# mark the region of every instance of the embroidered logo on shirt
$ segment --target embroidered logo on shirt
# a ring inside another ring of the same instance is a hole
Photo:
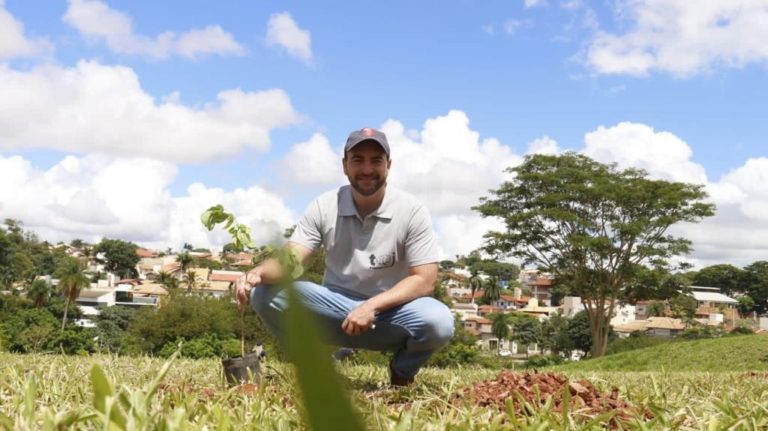
[[[395,253],[393,252],[383,256],[376,256],[374,253],[369,256],[371,267],[370,265],[370,269],[382,269],[394,266],[395,260]]]

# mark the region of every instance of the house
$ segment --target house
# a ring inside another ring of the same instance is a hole
[[[635,320],[643,320],[649,317],[650,308],[650,304],[654,301],[646,300],[640,300],[635,303]]]
[[[147,283],[130,286],[130,288],[125,288],[119,286],[115,293],[116,297],[116,305],[133,306],[137,307],[144,306],[159,306],[161,298],[168,295],[168,291],[163,285],[156,283]]]
[[[492,313],[502,313],[504,310],[499,307],[490,305],[482,305],[478,307],[478,312],[477,314],[482,317],[484,317]]]
[[[453,298],[460,298],[471,295],[471,291],[468,286],[468,279],[465,275],[458,274],[452,271],[445,271],[440,274],[439,278],[440,278],[442,287],[446,290],[447,294]]]
[[[646,327],[646,332],[648,335],[665,337],[673,337],[677,335],[685,329],[686,325],[679,319],[668,317],[651,317]]]
[[[245,272],[237,271],[212,270],[208,277],[208,281],[225,281],[233,284],[236,283],[239,279],[245,275]]]
[[[636,316],[637,312],[636,305],[626,304],[622,304],[617,302],[614,307],[613,315],[609,323],[613,326],[620,325],[636,320]],[[563,298],[563,302],[561,306],[563,316],[571,318],[579,312],[585,310],[585,307],[580,297],[572,296],[567,296]]]
[[[100,308],[115,305],[114,289],[96,289],[90,288],[81,290],[79,295],[74,302],[81,306],[90,306]]]
[[[554,282],[553,278],[547,274],[542,274],[537,270],[521,270],[520,275],[520,280],[522,288],[531,292],[531,296],[536,299],[542,304],[551,304],[551,292]]]
[[[510,344],[509,340],[500,340],[492,334],[492,321],[486,318],[477,316],[468,316],[463,320],[463,324],[466,330],[476,336],[478,340],[477,345],[482,349],[495,351],[501,349],[510,349]]]
[[[560,311],[559,307],[545,306],[540,306],[537,299],[534,297],[532,297],[526,306],[518,310],[519,311],[533,316],[542,321],[547,319],[551,316],[556,314]]]
[[[468,316],[478,316],[478,305],[474,303],[454,303],[451,308],[451,312],[462,320]]]
[[[137,248],[136,250],[136,254],[141,258],[154,258],[158,257],[160,253],[154,250],[152,250],[144,248]]]
[[[170,273],[173,273],[166,268],[172,264],[176,264],[180,266],[175,259],[177,259],[175,255],[170,255],[168,256],[152,256],[142,257],[137,264],[136,268],[140,279],[144,280],[153,277],[163,271]]]
[[[633,332],[642,332],[650,336],[667,337],[673,337],[685,330],[686,325],[679,319],[668,317],[659,317],[655,316],[644,320],[636,320],[628,322],[624,324],[614,326],[613,329],[618,334],[620,338],[624,338],[628,336]]]
[[[197,291],[201,294],[208,296],[221,297],[229,293],[232,284],[227,281],[205,281],[198,286]]]
[[[691,286],[691,295],[697,300],[697,308],[720,309],[735,309],[738,304],[738,300],[727,296],[721,293],[719,288],[711,287]]]
[[[500,295],[499,299],[493,302],[493,306],[494,305],[500,308],[505,311],[516,310],[520,309],[526,306],[532,297],[526,296],[521,294],[521,288],[514,288],[514,295]]]

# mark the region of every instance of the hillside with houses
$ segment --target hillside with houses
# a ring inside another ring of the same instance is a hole
[[[136,311],[160,309],[178,297],[208,298],[231,302],[235,284],[258,259],[253,253],[231,250],[228,246],[223,250],[200,249],[186,243],[181,250],[150,250],[125,241],[106,239],[96,245],[77,240],[70,243],[51,244],[37,240],[33,233],[23,231],[19,224],[10,224],[3,233],[3,239],[23,245],[3,270],[5,281],[0,298],[23,297],[39,305],[57,298],[72,304],[73,313],[62,315],[62,327],[96,328],[105,310],[116,308]],[[578,360],[587,354],[590,341],[588,323],[584,317],[585,305],[580,297],[568,295],[550,274],[534,269],[521,269],[513,264],[492,259],[474,252],[455,261],[441,261],[439,281],[435,295],[449,306],[459,327],[469,336],[461,341],[483,354],[523,360],[533,355],[553,355]],[[630,301],[616,302],[610,316],[612,339],[642,336],[666,338],[714,336],[745,328],[752,332],[768,331],[768,318],[761,315],[762,307],[745,301],[747,289],[730,284],[725,292],[720,287],[695,285],[698,275],[712,273],[707,268],[689,277],[691,281],[667,298],[634,298]],[[86,279],[73,291],[63,287],[60,265],[75,262]],[[317,281],[323,277],[322,251],[307,266],[306,278]],[[45,265],[20,267],[22,253],[29,253],[29,262],[49,262]]]

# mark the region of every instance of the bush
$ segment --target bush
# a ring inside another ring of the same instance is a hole
[[[16,312],[12,314],[3,322],[3,326],[9,341],[8,346],[9,350],[16,352],[32,352],[41,351],[50,340],[60,323],[47,309],[24,308],[16,310]]]
[[[723,329],[720,327],[714,327],[703,325],[696,325],[690,327],[686,329],[682,332],[681,337],[685,339],[694,339],[715,338],[719,337],[723,335]]]
[[[95,333],[92,329],[84,328],[75,328],[62,331],[57,330],[46,344],[46,350],[69,354],[85,355],[95,351],[95,344],[93,339]]]
[[[749,335],[754,334],[754,331],[750,328],[746,326],[738,326],[729,332],[730,335]]]
[[[462,344],[450,344],[430,358],[429,365],[440,367],[444,367],[475,363],[478,359],[479,353],[476,347]]]
[[[166,343],[160,350],[158,354],[162,357],[169,357],[177,351],[179,343],[181,342],[181,356],[194,359],[231,357],[240,356],[240,341],[232,338],[222,340],[213,334],[208,334],[201,337],[195,338],[188,341],[182,338]]]
[[[196,296],[184,296],[178,295],[171,297],[166,305],[157,309],[145,309],[129,323],[128,332],[134,336],[137,344],[131,347],[146,353],[164,355],[175,350],[179,340],[186,340],[190,343],[194,340],[200,339],[208,341],[195,341],[195,350],[184,350],[182,354],[191,356],[206,355],[213,351],[213,356],[219,356],[226,350],[222,347],[214,345],[216,341],[235,339],[240,340],[240,319],[237,308],[230,297],[217,298]],[[259,341],[263,341],[268,351],[280,354],[275,340],[265,329],[262,322],[251,309],[247,308],[245,314],[245,332],[246,348],[249,349]],[[236,353],[239,355],[239,344]]]
[[[558,355],[536,355],[531,357],[525,362],[525,367],[530,368],[541,368],[556,365],[562,364],[566,360]]]

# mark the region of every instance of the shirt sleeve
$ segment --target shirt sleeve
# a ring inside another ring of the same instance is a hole
[[[438,262],[438,253],[435,235],[432,226],[430,214],[425,206],[419,206],[413,213],[408,225],[406,241],[405,242],[405,254],[407,263],[409,267]]]
[[[323,240],[322,235],[322,216],[318,200],[314,200],[308,207],[300,219],[289,240],[305,247],[313,251],[322,245]]]

